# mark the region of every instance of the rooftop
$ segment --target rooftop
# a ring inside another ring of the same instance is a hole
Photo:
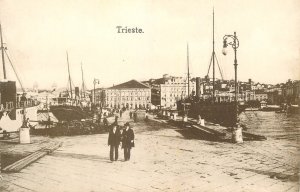
[[[138,88],[142,89],[149,88],[148,86],[142,83],[137,81],[138,80],[130,80],[130,81],[120,84],[113,86],[107,89],[123,89],[134,88]]]

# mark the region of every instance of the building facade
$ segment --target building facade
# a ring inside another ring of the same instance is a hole
[[[267,101],[268,100],[268,96],[267,92],[258,90],[259,91],[255,91],[255,100],[260,101]]]
[[[283,87],[283,95],[285,99],[285,102],[293,104],[297,104],[300,105],[300,81],[298,80],[293,81],[289,80],[288,81]]]
[[[177,108],[177,102],[181,99],[186,98],[188,95],[188,83],[186,78],[182,77],[176,77],[165,74],[162,78],[156,79],[149,79],[151,80],[145,82],[151,89],[152,96],[151,99],[152,104],[158,107],[163,108]],[[196,86],[195,79],[191,79],[189,84],[190,90],[189,92],[190,96],[196,94]]]
[[[151,102],[151,88],[146,85],[142,83],[135,80],[132,80],[127,82],[105,89],[105,105],[106,107],[115,108],[124,108],[124,107],[128,109],[143,109],[150,108]]]
[[[97,88],[96,90],[95,88],[95,93],[94,95],[94,90],[91,91],[91,101],[97,106],[102,106],[100,107],[106,106],[106,89],[104,88]]]

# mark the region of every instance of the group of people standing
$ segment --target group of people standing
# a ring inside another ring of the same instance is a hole
[[[133,146],[134,148],[134,133],[129,123],[127,123],[129,122],[125,123],[124,128],[123,130],[120,130],[117,125],[118,124],[113,124],[113,126],[111,130],[109,132],[108,140],[108,144],[110,147],[110,160],[113,161],[117,161],[118,159],[118,149],[121,142],[122,142],[122,147],[124,150],[124,160],[126,161],[130,160],[130,151]]]

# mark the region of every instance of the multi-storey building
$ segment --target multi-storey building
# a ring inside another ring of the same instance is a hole
[[[287,103],[298,104],[299,106],[300,102],[300,81],[298,80],[293,81],[289,80],[288,81],[283,87],[283,96],[284,96]]]
[[[127,82],[105,89],[105,103],[107,107],[117,108],[121,108],[125,107],[129,109],[146,108],[150,108],[151,102],[151,88],[146,85],[142,83],[135,80],[132,80]]]
[[[267,101],[268,100],[268,96],[267,92],[266,92],[262,90],[259,90],[255,91],[255,100],[262,101]]]
[[[107,89],[103,88],[97,88],[96,90],[95,88],[95,93],[94,95],[94,90],[91,91],[91,101],[97,106],[106,106],[106,98],[105,94],[106,94],[105,90]]]
[[[170,76],[166,74],[162,77],[164,78],[154,79],[149,79],[151,80],[144,82],[150,86],[151,86],[152,92],[152,104],[164,108],[176,108],[177,106],[177,101],[188,96],[188,83],[186,78]],[[190,96],[195,95],[196,87],[195,79],[191,79],[189,85],[190,89],[189,92]]]

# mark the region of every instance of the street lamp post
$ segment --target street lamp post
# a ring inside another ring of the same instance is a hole
[[[234,61],[235,79],[235,126],[233,130],[233,134],[234,140],[236,143],[242,143],[243,141],[242,133],[242,129],[239,124],[238,109],[238,98],[237,91],[238,93],[237,78],[237,49],[239,46],[239,41],[236,35],[236,32],[234,32],[234,35],[225,35],[223,38],[223,54],[225,55],[227,54],[226,49],[228,45],[231,45],[234,51]],[[227,39],[231,40],[228,43]]]
[[[94,84],[93,98],[94,106],[96,102],[95,95],[95,88],[96,84],[100,84],[100,83],[99,79],[94,78],[93,84]]]

